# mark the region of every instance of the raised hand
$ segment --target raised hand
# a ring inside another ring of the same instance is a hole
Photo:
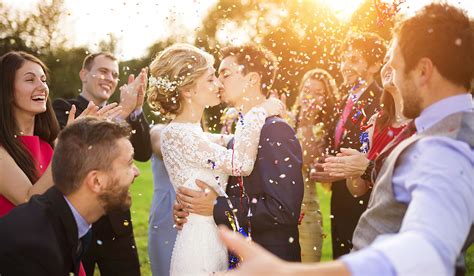
[[[83,118],[91,115],[96,114],[99,108],[91,101],[90,101],[88,105],[84,111],[76,118],[76,113],[77,109],[75,105],[73,104],[69,112],[67,121],[66,126],[70,124],[77,119]]]
[[[137,104],[138,92],[137,94],[138,88],[137,83],[133,74],[130,74],[128,80],[128,84],[124,84],[119,88],[120,92],[120,104],[122,107],[122,112],[120,115],[120,119],[125,119],[134,111]]]
[[[116,103],[112,103],[100,108],[90,101],[88,105],[84,111],[80,115],[76,117],[76,113],[77,109],[75,105],[72,105],[68,115],[68,119],[66,125],[70,124],[74,121],[83,118],[87,116],[91,116],[106,120],[112,120],[116,118],[120,115],[122,111],[122,107]]]
[[[116,103],[112,103],[103,107],[97,111],[96,116],[99,118],[108,120],[112,120],[118,117],[121,113],[123,108],[119,105]]]
[[[146,88],[147,78],[147,69],[143,68],[137,78],[132,74],[128,77],[128,84],[123,85],[119,88],[120,92],[120,104],[123,108],[120,117],[123,119],[127,118],[133,111],[142,108],[144,101]]]
[[[143,106],[145,95],[147,89],[148,77],[148,69],[146,68],[142,68],[140,73],[138,77],[137,76],[138,81],[139,79],[140,85],[137,92],[137,104],[135,108],[135,110],[141,109]]]

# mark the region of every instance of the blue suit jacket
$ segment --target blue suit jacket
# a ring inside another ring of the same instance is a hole
[[[261,132],[257,157],[252,173],[247,177],[243,177],[243,181],[246,192],[242,199],[237,177],[230,177],[226,190],[235,209],[238,209],[237,214],[239,222],[244,228],[248,227],[248,222],[247,214],[250,206],[252,214],[250,221],[253,240],[274,254],[288,261],[301,261],[301,255],[299,241],[298,224],[303,196],[302,157],[301,147],[293,129],[283,120],[277,117],[267,118]],[[214,210],[215,223],[230,226],[224,211],[231,211],[225,197],[218,197]],[[231,140],[229,147],[234,144]]]

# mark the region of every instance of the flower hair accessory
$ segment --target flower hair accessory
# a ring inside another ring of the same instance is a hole
[[[176,92],[176,89],[181,85],[182,81],[179,80],[171,81],[167,76],[154,78],[156,77],[151,76],[149,79],[149,86],[152,87],[156,87],[163,90],[167,92]]]

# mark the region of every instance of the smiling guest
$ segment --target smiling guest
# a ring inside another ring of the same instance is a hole
[[[94,270],[97,263],[102,276],[126,275],[140,275],[140,267],[137,249],[133,233],[133,225],[130,210],[125,210],[112,213],[102,218],[93,225],[93,242],[83,260],[87,275],[94,276]],[[106,52],[100,52],[86,56],[79,74],[82,84],[81,93],[76,98],[68,99],[56,99],[52,104],[61,128],[65,127],[69,111],[73,105],[77,108],[77,116],[81,115],[92,103],[105,111],[111,106],[115,107],[118,103],[113,103],[106,106],[107,102],[115,91],[119,81],[119,64],[115,56]],[[135,151],[135,160],[145,162],[151,157],[150,130],[142,108],[146,83],[146,69],[142,69],[136,80],[132,74],[128,79],[128,85],[120,86],[120,112],[116,118],[127,122],[132,130],[130,139]],[[102,113],[107,115],[115,112],[116,107]]]
[[[9,52],[0,57],[0,126],[0,185],[0,217],[4,216],[16,206],[29,200],[32,195],[44,193],[52,184],[51,170],[49,165],[53,152],[53,142],[56,138],[59,131],[59,126],[49,100],[49,91],[47,83],[47,68],[38,58],[23,52]]]
[[[129,139],[130,130],[128,126],[89,117],[73,123],[60,133],[52,162],[52,171],[54,186],[41,196],[35,196],[27,203],[17,207],[0,220],[0,275],[78,275],[81,259],[91,240],[91,225],[105,214],[118,210],[127,210],[131,207],[130,186],[139,173],[133,162],[134,151]]]

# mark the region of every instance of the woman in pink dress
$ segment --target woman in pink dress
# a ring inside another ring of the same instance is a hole
[[[0,57],[0,204],[0,218],[10,212],[15,206],[28,201],[34,194],[42,194],[53,185],[50,163],[53,153],[53,144],[59,132],[59,125],[57,121],[49,99],[49,90],[47,84],[47,68],[38,58],[23,52],[10,52]],[[91,105],[82,113],[87,115],[97,111],[97,106]],[[73,120],[75,113],[74,105],[70,112],[68,123]],[[85,272],[81,264],[79,275],[86,276]]]
[[[7,214],[13,207],[29,200],[32,195],[44,193],[53,184],[50,166],[49,166],[53,151],[53,143],[59,133],[59,126],[48,98],[49,90],[46,82],[47,78],[47,68],[40,60],[33,56],[22,52],[10,52],[2,56],[0,63],[0,123],[1,127],[0,132],[0,180],[0,216]]]

